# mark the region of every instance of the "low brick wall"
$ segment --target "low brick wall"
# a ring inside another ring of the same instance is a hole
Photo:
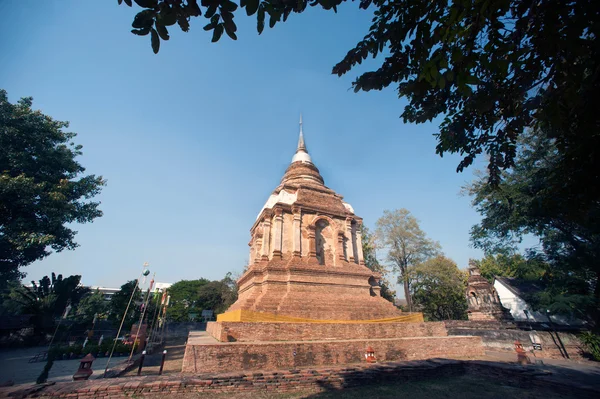
[[[458,335],[462,336],[467,335],[481,337],[485,350],[515,353],[514,342],[518,340],[523,346],[526,351],[534,352],[536,357],[547,358],[565,358],[564,354],[565,350],[569,357],[573,359],[583,359],[583,354],[581,343],[575,334],[563,332],[537,331],[527,331],[515,329],[494,329],[470,328],[463,326],[460,328],[454,328],[446,322],[449,336]],[[534,350],[532,343],[532,338],[538,343],[542,344],[542,350]]]
[[[443,322],[414,323],[337,323],[288,323],[266,322],[255,323],[237,322],[208,322],[207,332],[218,340],[224,342],[275,341],[292,341],[339,339],[399,338],[404,337],[446,336],[447,332]]]
[[[452,337],[423,337],[380,339],[321,341],[273,342],[195,344],[190,338],[184,355],[182,373],[196,373],[253,370],[270,370],[303,367],[317,367],[364,362],[365,349],[370,346],[374,349],[376,358],[382,362],[425,359],[438,357],[459,358],[472,358],[484,355],[480,337],[456,336]]]
[[[575,384],[568,384],[549,381],[540,370],[513,365],[478,361],[458,361],[442,359],[425,361],[408,362],[319,369],[298,369],[250,373],[206,374],[195,376],[157,376],[135,377],[124,379],[79,381],[37,385],[33,387],[10,393],[12,397],[30,398],[34,397],[86,399],[102,397],[119,398],[133,397],[161,393],[175,397],[179,394],[194,393],[211,395],[226,392],[270,392],[274,393],[297,392],[314,392],[333,391],[344,388],[391,381],[396,382],[406,382],[471,374],[517,386],[550,386],[557,392],[580,398],[597,398],[600,393],[591,389],[585,389]],[[0,390],[0,397],[6,397],[9,392]]]
[[[473,329],[496,330],[515,329],[517,328],[515,324],[511,322],[489,321],[458,320],[447,320],[443,322],[447,329]]]

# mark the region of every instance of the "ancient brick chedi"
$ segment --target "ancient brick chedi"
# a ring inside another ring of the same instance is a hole
[[[279,185],[268,199],[251,229],[249,266],[239,281],[239,299],[228,311],[244,310],[313,319],[362,320],[396,317],[402,313],[392,304],[380,296],[379,275],[364,266],[361,238],[362,219],[354,214],[353,208],[343,200],[342,196],[325,186],[323,179],[308,153],[305,143],[301,124],[297,150]]]
[[[514,321],[508,309],[504,308],[495,289],[485,278],[480,275],[480,270],[474,262],[470,259],[468,268],[469,276],[467,282],[467,286],[466,295],[468,303],[468,319],[474,321],[505,321],[503,322]]]
[[[206,331],[191,332],[186,346],[182,371],[188,373],[216,372],[242,370],[284,369],[364,362],[366,348],[379,361],[415,360],[436,357],[469,357],[483,355],[481,337],[449,336],[443,323],[424,323],[422,313],[404,313],[380,296],[379,275],[364,266],[361,238],[362,220],[342,197],[326,186],[305,145],[301,124],[299,141],[296,152],[279,185],[268,199],[251,229],[249,267],[238,281],[239,299],[223,314],[217,315],[217,321],[208,323]]]

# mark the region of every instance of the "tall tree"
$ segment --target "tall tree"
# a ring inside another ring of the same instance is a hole
[[[137,283],[136,280],[131,280],[121,286],[119,291],[114,294],[111,298],[109,319],[118,326],[125,315],[125,320],[124,324],[125,328],[129,328],[138,321],[141,314],[140,303],[142,299],[142,293],[140,289],[136,287]],[[127,311],[127,306],[133,293],[133,297],[129,308]]]
[[[471,234],[474,245],[490,252],[513,249],[523,236],[529,234],[538,238],[542,248],[530,248],[529,257],[534,257],[547,264],[542,280],[548,288],[541,304],[563,311],[569,309],[574,312],[584,310],[597,321],[600,320],[600,264],[596,261],[600,256],[600,203],[597,196],[594,201],[586,190],[570,191],[570,184],[574,172],[569,166],[571,154],[562,148],[558,139],[554,138],[544,129],[522,135],[515,168],[504,174],[502,183],[495,189],[486,184],[486,176],[481,176],[467,188],[473,199],[473,205],[483,217],[482,222],[473,227]]]
[[[366,226],[362,226],[361,238],[364,262],[366,267],[373,271],[381,274],[382,275],[380,283],[381,291],[381,296],[391,302],[394,303],[396,292],[390,288],[390,283],[388,279],[389,272],[388,272],[387,268],[378,261],[376,255],[376,248],[375,239]]]
[[[355,91],[379,90],[396,85],[399,96],[408,100],[401,117],[407,122],[422,123],[443,116],[438,135],[437,154],[458,153],[464,157],[458,166],[459,171],[470,165],[476,156],[484,152],[489,155],[489,178],[497,184],[501,170],[513,165],[517,137],[536,119],[552,120],[561,127],[554,132],[557,139],[570,155],[572,165],[582,172],[571,185],[588,182],[592,190],[600,185],[598,174],[593,171],[600,170],[600,137],[595,133],[600,125],[600,113],[595,111],[595,98],[600,86],[600,22],[600,3],[595,0],[564,1],[548,0],[427,1],[417,0],[360,0],[357,7],[373,14],[372,24],[364,38],[333,68],[333,73],[340,76],[350,72],[369,57],[381,57],[380,68],[362,73],[352,84]],[[134,0],[143,9],[134,17],[132,32],[137,35],[150,35],[153,52],[158,52],[161,40],[169,40],[168,28],[176,23],[186,33],[190,28],[190,18],[203,15],[207,20],[204,30],[212,32],[212,41],[217,42],[225,32],[233,40],[237,40],[234,14],[240,11],[237,4],[229,0],[178,0]],[[258,33],[262,33],[267,20],[271,28],[294,13],[303,13],[309,5],[335,11],[344,0],[293,0],[241,0],[239,4],[249,16],[256,15]],[[124,0],[131,7],[132,0]]]
[[[451,320],[461,320],[467,318],[467,303],[465,297],[466,283],[467,277],[465,272],[459,270],[455,262],[441,254],[410,268],[409,272],[411,277],[411,293],[415,308],[422,312],[427,319],[432,321]]]
[[[209,280],[202,278],[197,280],[182,280],[175,283],[169,288],[169,294],[171,298],[169,307],[167,311],[169,319],[175,321],[189,321],[189,313],[202,311],[204,305],[200,302],[199,293],[201,288],[210,282]]]
[[[98,290],[97,290],[88,294],[81,299],[74,314],[77,321],[87,324],[91,323],[96,315],[100,318],[106,318],[109,308],[109,302],[106,301],[103,294]]]
[[[73,275],[66,278],[59,274],[57,277],[53,272],[50,277],[45,276],[37,282],[33,281],[30,287],[19,284],[13,283],[5,301],[5,305],[10,309],[12,314],[32,315],[32,321],[35,335],[41,335],[51,332],[55,325],[55,320],[63,315],[68,306],[74,310],[78,305],[83,297],[89,293],[89,289],[80,285],[81,276],[77,275]]]
[[[429,239],[419,226],[419,221],[407,210],[403,208],[393,211],[385,210],[382,217],[379,218],[376,223],[376,231],[375,235],[380,247],[384,248],[387,252],[387,258],[391,265],[393,271],[399,273],[399,282],[402,282],[409,311],[413,310],[410,287],[410,276],[408,272],[408,268],[424,261],[438,253],[440,249],[440,244]]]
[[[93,175],[83,175],[85,169],[76,161],[76,157],[82,154],[80,145],[75,145],[72,141],[76,134],[62,131],[69,126],[67,122],[56,121],[50,117],[32,109],[32,98],[23,98],[16,104],[11,104],[8,100],[6,91],[0,89],[0,284],[23,276],[19,269],[49,255],[51,249],[58,252],[67,249],[74,249],[77,245],[74,239],[76,233],[69,224],[90,222],[103,214],[98,208],[99,203],[87,201],[99,193],[105,182],[101,177]]]

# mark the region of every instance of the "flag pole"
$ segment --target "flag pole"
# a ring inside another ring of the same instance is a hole
[[[139,285],[140,280],[145,271],[148,264],[146,261],[143,266],[143,269],[139,276],[136,280],[135,286],[132,292],[127,306],[122,319],[116,336],[105,368],[103,377],[106,378],[106,374],[118,340],[120,334],[126,317],[130,306],[137,289]]]
[[[150,296],[150,292],[154,283],[155,275],[157,273],[154,273],[149,287],[147,291],[146,296],[144,303],[144,307],[141,314],[140,319],[138,323],[138,326],[135,339],[134,339],[128,361],[131,361],[135,348],[135,343],[139,338],[139,334],[147,308],[147,304]],[[140,339],[140,341],[140,346],[142,343]]]
[[[157,300],[155,306],[155,312],[153,316],[152,317],[152,323],[150,331],[151,335],[150,343],[153,344],[154,340],[154,331],[156,322],[158,317],[157,318],[158,312],[160,308],[160,304],[159,303],[161,298],[158,297],[158,294],[157,296]],[[158,293],[158,288],[154,291]]]

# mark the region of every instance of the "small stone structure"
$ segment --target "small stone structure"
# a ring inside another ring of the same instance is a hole
[[[423,323],[422,313],[404,313],[380,295],[380,274],[365,267],[361,239],[362,219],[355,214],[351,205],[343,201],[343,197],[324,185],[324,181],[306,149],[301,123],[297,150],[279,185],[264,205],[251,229],[249,266],[238,282],[239,291],[238,300],[223,314],[217,315],[217,321],[208,323],[206,332],[191,332],[186,347],[182,371],[192,373],[243,370],[262,370],[365,362],[365,350],[371,346],[378,361],[418,360],[434,357],[475,357],[484,354],[480,337],[448,336],[443,323]]]
[[[466,297],[468,302],[468,319],[472,321],[494,321],[509,322],[513,320],[509,310],[504,308],[501,303],[497,291],[485,278],[480,275],[480,271],[474,261],[470,260],[468,269],[469,275],[467,283]]]

